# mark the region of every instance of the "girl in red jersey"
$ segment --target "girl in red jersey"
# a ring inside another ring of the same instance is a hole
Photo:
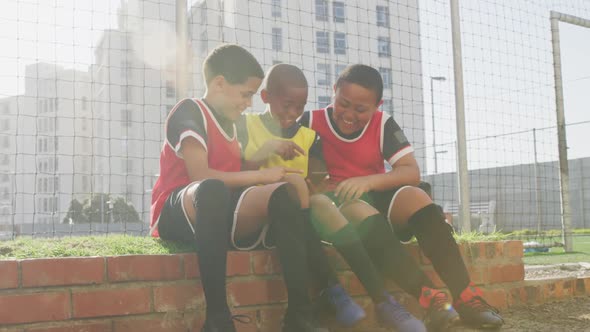
[[[407,292],[417,298],[419,302],[427,311],[425,322],[429,330],[443,330],[454,323],[459,315],[464,322],[481,327],[498,327],[504,323],[496,309],[488,305],[479,289],[472,284],[456,243],[441,211],[424,191],[417,187],[420,181],[420,172],[410,144],[393,118],[378,110],[382,98],[383,84],[379,71],[364,65],[353,65],[346,68],[339,77],[334,88],[334,103],[323,109],[308,112],[302,116],[299,123],[316,131],[321,138],[324,156],[330,178],[328,182],[329,192],[312,196],[311,203],[314,222],[320,234],[327,240],[346,242],[352,227],[363,240],[369,255],[384,275],[392,279]],[[432,288],[432,283],[419,268],[400,243],[399,239],[408,242],[415,235],[419,246],[432,263],[436,271],[448,287],[454,299],[454,309],[445,293]],[[385,172],[384,159],[393,167],[391,171]]]
[[[241,171],[241,155],[234,122],[247,107],[251,106],[252,96],[257,92],[264,74],[257,60],[246,50],[236,45],[225,45],[215,48],[204,61],[203,68],[207,89],[203,99],[185,99],[179,102],[169,114],[166,123],[166,140],[160,156],[160,175],[152,192],[151,221],[152,234],[167,240],[197,243],[200,274],[207,307],[206,318],[202,332],[236,332],[227,302],[226,285],[226,258],[230,243],[237,249],[251,249],[259,243],[268,224],[274,235],[288,295],[288,305],[283,324],[283,332],[321,331],[314,326],[308,291],[308,256],[305,241],[304,223],[299,221],[301,208],[295,187],[280,180],[288,174],[300,171],[283,167],[275,167],[262,170]]]

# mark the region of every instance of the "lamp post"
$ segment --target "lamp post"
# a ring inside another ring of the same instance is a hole
[[[430,79],[430,83],[431,105],[431,109],[432,131],[433,152],[434,158],[434,173],[437,174],[438,172],[437,154],[436,147],[435,121],[434,106],[433,83],[433,81],[444,81],[447,79],[443,76],[431,76]]]

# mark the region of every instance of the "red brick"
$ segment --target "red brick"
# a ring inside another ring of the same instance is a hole
[[[481,246],[483,247],[483,257],[480,257],[489,260],[497,258],[501,258],[503,250],[502,251],[503,246],[501,242],[485,241],[487,242],[481,242]]]
[[[185,332],[190,328],[180,314],[167,313],[168,314],[155,318],[149,318],[135,319],[129,318],[114,321],[114,332],[126,332],[130,331],[153,332]]]
[[[249,275],[251,271],[250,270],[250,252],[230,251],[232,252],[228,252],[227,263],[227,276],[244,275]]]
[[[199,277],[200,273],[198,263],[198,256],[195,254],[182,254],[181,256],[183,259],[184,264],[185,278],[190,279],[194,279]]]
[[[5,261],[0,261],[0,275],[2,276],[0,279],[0,289],[17,288],[18,286],[18,261],[11,261],[7,260]]]
[[[259,324],[257,320],[258,315],[256,310],[248,310],[239,309],[231,311],[233,315],[243,315],[249,318],[250,322],[242,322],[234,320],[237,332],[258,332],[258,326]]]
[[[282,279],[263,280],[257,279],[258,280],[240,281],[234,281],[229,283],[227,287],[228,291],[228,295],[234,305],[239,306],[261,304],[265,304],[285,301],[287,298],[286,288]]]
[[[522,258],[524,254],[522,241],[516,240],[513,240],[509,241],[505,241],[503,242],[504,246],[503,251],[504,257],[508,259],[513,259],[518,258],[522,259]]]
[[[253,273],[256,275],[279,274],[281,273],[281,266],[277,255],[275,251],[252,251]]]
[[[77,258],[39,259],[25,260],[21,261],[22,281],[22,287],[28,287],[54,286],[63,285],[79,285],[98,284],[103,282],[105,269],[104,258],[100,257],[91,257],[87,258]]]
[[[421,263],[422,258],[422,254],[420,249],[418,245],[414,244],[410,244],[412,245],[406,245],[404,246],[408,252],[411,257],[419,264]]]
[[[126,256],[107,257],[107,262],[108,280],[112,282],[137,281],[151,281],[174,280],[183,279],[184,275],[181,256],[176,255],[132,255]]]
[[[347,289],[350,295],[366,295],[366,291],[363,285],[356,275],[353,273],[351,273],[348,278],[348,284]]]
[[[432,282],[435,288],[440,288],[445,287],[445,285],[440,278],[436,272],[433,268],[424,268],[423,271]]]
[[[463,242],[459,243],[458,244],[459,248],[462,258],[467,265],[471,264],[472,261],[470,253],[469,245]]]
[[[590,277],[584,277],[582,278],[578,278],[575,283],[575,295],[583,295],[590,294]]]
[[[326,255],[327,255],[330,262],[330,265],[336,270],[342,271],[343,270],[350,270],[350,267],[343,257],[339,254],[337,250],[331,246],[324,246]]]
[[[506,308],[508,303],[507,298],[507,293],[505,289],[485,289],[484,287],[483,292],[483,296],[486,301],[491,305],[497,308],[502,309]]]
[[[489,283],[493,284],[498,283],[520,281],[524,280],[524,264],[507,264],[505,265],[493,265],[489,267],[488,272]]]
[[[180,311],[188,309],[194,309],[200,306],[204,305],[204,299],[203,290],[200,282],[190,281],[190,284],[179,284],[162,286],[154,288],[154,310],[158,312],[173,311]]]
[[[286,309],[283,306],[279,307],[273,307],[271,308],[264,308],[259,311],[260,320],[259,325],[260,325],[259,332],[272,332],[281,331],[282,318]]]
[[[33,328],[27,328],[27,332],[104,332],[112,330],[112,323],[109,321],[103,321],[105,322],[85,323],[78,323],[72,324],[70,321],[62,326],[43,327]]]
[[[66,292],[54,292],[50,293],[39,293],[16,295],[0,295],[0,325],[8,324],[29,323],[47,321],[57,321],[71,318],[70,311],[70,305],[69,294]]]
[[[476,264],[472,264],[474,265],[469,265],[467,266],[468,272],[470,276],[471,281],[477,285],[481,285],[489,283],[487,269],[484,268]]]
[[[73,306],[73,316],[77,318],[83,317],[115,316],[144,313],[150,312],[150,288],[135,288],[131,289],[125,288],[118,288],[116,289],[106,289],[74,292],[72,296]]]

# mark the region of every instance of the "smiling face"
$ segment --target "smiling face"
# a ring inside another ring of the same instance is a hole
[[[351,134],[362,130],[372,117],[377,110],[378,104],[377,96],[373,91],[354,83],[347,82],[343,82],[339,87],[335,88],[335,95],[333,109],[332,118],[339,130],[344,134]]]
[[[243,111],[252,105],[252,98],[256,93],[262,82],[262,79],[257,77],[249,77],[243,84],[232,84],[226,81],[222,76],[215,78],[216,96],[214,104],[214,108],[226,118],[232,121],[236,121]]]
[[[262,100],[269,105],[269,108],[273,118],[277,121],[281,128],[290,128],[302,114],[307,101],[308,91],[308,87],[284,87],[279,92],[272,93],[267,90],[263,90],[261,93]]]

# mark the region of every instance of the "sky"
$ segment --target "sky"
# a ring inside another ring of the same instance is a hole
[[[468,138],[495,136],[471,145],[470,157],[476,160],[470,167],[488,167],[530,162],[532,149],[525,143],[531,139],[528,133],[500,138],[496,136],[519,131],[550,126],[554,121],[554,105],[551,101],[553,83],[547,73],[551,72],[549,47],[546,30],[549,22],[541,21],[531,13],[518,16],[525,5],[516,6],[513,14],[494,10],[495,2],[485,1],[463,2],[463,18],[464,68],[468,130]],[[0,98],[24,93],[24,69],[27,64],[38,62],[57,63],[67,68],[86,70],[94,60],[94,47],[105,29],[117,29],[117,10],[121,0],[30,0],[8,1],[0,1]],[[455,140],[454,89],[452,78],[452,53],[449,48],[450,32],[447,1],[435,0],[420,1],[424,90],[426,143],[432,142],[432,131],[429,76],[443,76],[449,78],[443,82],[435,82],[434,88],[437,143],[449,143],[438,148],[441,171],[452,171],[455,167],[453,145]],[[590,121],[590,42],[590,29],[564,24],[560,24],[566,116],[566,123]],[[568,126],[569,158],[590,157],[590,148],[585,143],[590,123]],[[539,133],[540,160],[556,159],[553,133],[547,130]],[[428,169],[432,168],[433,159],[431,150],[427,161]],[[525,56],[510,58],[511,52],[521,52]],[[504,146],[522,144],[522,151]],[[491,153],[491,146],[503,146]],[[539,108],[540,117],[534,115],[535,108]],[[482,42],[493,47],[478,47]],[[531,39],[523,43],[519,36]],[[544,69],[534,68],[541,63]],[[509,5],[501,9],[511,9]]]

